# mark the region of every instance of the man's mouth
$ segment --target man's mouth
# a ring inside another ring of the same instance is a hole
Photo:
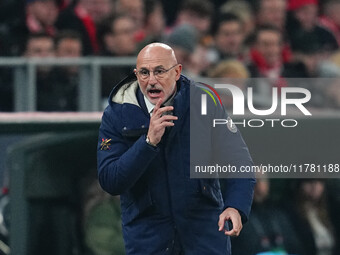
[[[148,89],[148,94],[152,97],[158,97],[161,93],[162,91],[158,89],[150,89],[149,91]]]

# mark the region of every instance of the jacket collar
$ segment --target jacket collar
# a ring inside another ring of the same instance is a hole
[[[137,89],[136,94],[136,101],[138,101],[139,105],[129,104],[122,104],[126,106],[121,107],[122,124],[122,132],[124,136],[139,136],[147,132],[149,124],[150,118],[149,113],[148,115],[143,95],[138,87]],[[190,96],[190,81],[185,76],[181,75],[180,79],[177,82],[177,93],[174,98],[174,113],[178,118],[177,125],[173,126],[171,133],[175,133],[175,130],[180,129],[182,125],[185,115],[189,112]],[[121,82],[115,87],[111,93],[109,100],[112,108],[113,104],[111,99],[119,89],[121,87],[127,83]],[[131,80],[125,79],[126,81],[131,82]],[[140,111],[140,113],[136,112]]]

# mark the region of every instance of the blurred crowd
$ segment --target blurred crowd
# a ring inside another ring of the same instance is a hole
[[[268,179],[263,176],[258,176],[254,191],[254,197],[251,214],[248,223],[244,227],[239,237],[232,239],[232,246],[233,254],[242,255],[271,255],[280,254],[285,255],[289,254],[302,255],[335,255],[340,253],[340,226],[338,216],[340,212],[340,201],[337,195],[340,187],[338,180],[309,179],[283,180],[278,180]],[[277,198],[274,194],[279,195],[278,183],[282,186],[281,193]]]
[[[186,0],[182,1],[148,0],[2,0],[0,4],[0,56],[51,57],[72,57],[91,56],[114,57],[135,56],[142,47],[149,43],[157,41],[165,42],[174,48],[179,63],[183,65],[184,73],[192,77],[233,78],[245,79],[262,77],[272,79],[271,86],[277,87],[290,86],[283,78],[338,78],[340,73],[340,15],[340,0],[251,0]],[[38,67],[37,89],[38,111],[77,111],[77,90],[79,71],[77,67],[49,67]],[[125,67],[102,67],[101,72],[101,84],[102,98],[107,98],[113,86],[134,69]],[[13,111],[13,79],[9,69],[1,68],[0,89],[0,111]],[[340,107],[340,83],[316,86],[321,99],[314,102],[316,107]]]

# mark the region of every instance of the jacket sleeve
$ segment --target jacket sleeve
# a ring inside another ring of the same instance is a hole
[[[103,114],[102,121],[99,132],[97,155],[98,178],[101,186],[105,191],[113,195],[119,195],[125,192],[132,187],[143,174],[152,160],[156,157],[159,151],[159,148],[155,148],[145,142],[146,137],[143,135],[129,147],[125,137],[123,137],[119,127],[116,123],[118,123],[119,116],[114,116],[110,108],[107,108]],[[104,145],[103,147],[103,141],[107,141]]]
[[[248,220],[251,208],[253,196],[253,191],[256,180],[251,178],[243,179],[237,179],[224,179],[225,183],[225,188],[223,196],[224,198],[224,209],[229,207],[237,209],[241,215],[242,223],[244,223]]]
[[[254,175],[248,173],[244,174],[239,172],[242,166],[251,166],[253,163],[248,149],[241,135],[240,131],[233,126],[227,125],[225,121],[229,119],[226,111],[214,92],[207,87],[203,87],[204,91],[203,93],[200,84],[191,87],[191,102],[193,105],[191,109],[191,115],[190,120],[194,122],[191,125],[190,133],[191,131],[191,141],[196,140],[191,145],[191,164],[207,166],[217,166],[226,167],[231,166],[236,169],[236,173],[221,172],[213,176],[219,179],[222,189],[222,193],[224,205],[224,209],[230,207],[237,209],[240,213],[243,222],[247,221],[250,212],[253,196],[253,192],[255,181]],[[208,94],[206,98],[206,112],[203,116],[199,110],[201,110],[201,95],[205,93]],[[215,119],[223,120],[223,124],[213,125]],[[209,176],[205,175],[207,179],[213,177],[212,175]]]
[[[212,119],[221,119],[231,121],[226,111],[222,105],[215,105],[209,96],[208,98],[208,113],[210,120],[209,124],[211,131],[211,142],[213,159],[213,163],[223,166],[233,166],[236,170],[236,174],[231,173],[231,174],[220,176],[220,181],[222,188],[222,194],[224,202],[224,209],[230,207],[237,209],[239,211],[242,218],[242,222],[246,222],[248,219],[253,199],[254,186],[256,182],[254,173],[241,173],[241,167],[254,165],[246,144],[239,130],[235,126],[231,126],[226,124],[222,125],[217,125],[211,128]]]
[[[239,130],[233,132],[229,130],[228,125],[221,125],[214,130],[215,135],[214,142],[218,146],[213,149],[217,152],[217,157],[216,162],[222,165],[230,165],[235,167],[237,172],[239,173],[242,166],[249,166],[253,165],[253,162],[246,144],[243,139]],[[241,173],[231,177],[223,179],[224,185],[223,195],[224,203],[224,208],[231,207],[236,209],[239,211],[242,218],[242,222],[246,222],[249,216],[253,198],[253,190],[256,182],[253,173]],[[223,110],[224,118],[228,118],[226,112]],[[241,178],[234,178],[239,177]]]

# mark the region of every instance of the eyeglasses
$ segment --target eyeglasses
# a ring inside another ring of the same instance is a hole
[[[175,65],[169,68],[170,69],[159,68],[155,68],[155,70],[151,71],[147,70],[149,69],[142,69],[137,72],[140,78],[144,80],[149,79],[150,75],[151,72],[152,72],[156,79],[161,79],[165,77],[167,72],[171,70],[173,68],[177,66],[179,64],[175,64]]]

